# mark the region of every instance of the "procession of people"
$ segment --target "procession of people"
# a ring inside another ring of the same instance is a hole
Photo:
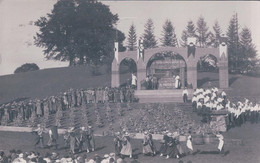
[[[21,121],[28,120],[33,116],[36,117],[42,117],[47,116],[51,114],[55,114],[59,110],[66,110],[72,107],[76,107],[84,105],[91,103],[104,103],[108,102],[113,103],[118,103],[133,102],[135,101],[134,96],[134,89],[130,85],[125,87],[113,88],[108,87],[92,89],[82,90],[84,89],[70,89],[67,91],[58,95],[42,99],[37,98],[33,100],[32,99],[20,101],[16,102],[17,101],[7,103],[0,106],[0,123],[5,126],[7,123],[16,121],[17,119]]]
[[[201,89],[195,89],[192,99],[192,104],[193,110],[203,117],[203,122],[209,123],[210,121],[210,116],[212,111],[219,111],[224,110],[228,112],[228,114],[227,123],[228,127],[240,126],[246,122],[257,123],[260,121],[260,104],[255,102],[251,102],[247,99],[244,99],[244,101],[239,101],[236,103],[231,102],[227,97],[227,95],[224,90],[220,92],[219,93],[218,88],[214,87],[213,88],[205,89],[199,88]]]

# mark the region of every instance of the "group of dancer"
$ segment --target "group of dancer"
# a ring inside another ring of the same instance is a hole
[[[126,86],[128,87],[114,88],[104,87],[106,88],[89,89],[85,90],[81,89],[70,89],[67,91],[56,96],[52,96],[47,98],[41,99],[27,100],[16,102],[12,102],[5,104],[0,105],[0,119],[1,125],[6,125],[10,122],[12,122],[18,119],[22,121],[27,120],[34,116],[38,117],[47,116],[51,114],[55,114],[59,110],[65,110],[90,103],[120,102],[134,102],[134,89],[130,86]]]
[[[195,154],[195,152],[193,148],[192,138],[191,133],[187,134],[186,137],[186,142],[182,143],[179,141],[180,137],[178,136],[180,136],[177,132],[171,133],[167,130],[163,132],[163,137],[161,141],[160,140],[161,145],[158,151],[156,147],[153,138],[152,133],[148,131],[143,132],[144,136],[142,141],[143,151],[142,149],[143,155],[150,156],[154,156],[158,154],[162,157],[162,156],[166,156],[166,159],[172,158],[176,158],[178,159],[187,155],[194,154]],[[114,142],[115,152],[117,156],[121,156],[123,158],[127,156],[131,157],[132,159],[132,147],[130,139],[130,136],[128,132],[123,131],[122,133],[118,132],[115,135]],[[224,138],[222,134],[218,132],[218,133],[214,134],[219,141],[218,148],[219,153],[222,154],[224,153]]]
[[[246,122],[257,123],[260,121],[260,104],[255,102],[252,102],[247,99],[244,99],[244,101],[239,101],[236,103],[231,102],[227,97],[227,94],[223,91],[219,92],[217,88],[215,87],[214,87],[210,89],[196,89],[193,94],[192,103],[193,109],[198,112],[198,114],[202,115],[203,119],[203,121],[208,122],[210,122],[210,117],[211,111],[216,110],[224,110],[228,111],[228,115],[227,122],[228,127],[240,126]]]
[[[224,91],[220,92],[219,93],[218,88],[214,87],[210,89],[203,89],[201,88],[197,89],[193,92],[192,103],[193,110],[203,117],[203,120],[201,121],[208,123],[210,122],[210,119],[211,111],[216,110],[220,110],[225,109],[225,108],[227,101],[227,96],[225,92]]]
[[[245,101],[238,101],[236,104],[229,101],[228,101],[226,105],[226,109],[229,111],[228,118],[228,126],[231,127],[240,126],[245,123],[247,122],[254,123],[258,123],[260,120],[260,104],[251,102],[247,99],[243,100]]]
[[[75,154],[77,150],[77,152],[79,152],[86,151],[87,153],[95,151],[95,145],[94,132],[91,125],[87,127],[82,127],[79,129],[75,129],[75,127],[72,127],[67,130],[64,134],[63,138],[65,143],[65,147],[70,149],[70,154]],[[58,148],[58,138],[59,138],[57,126],[54,126],[48,129],[48,130],[43,127],[39,124],[38,124],[36,129],[33,130],[32,133],[35,133],[36,137],[34,145],[35,149],[39,143],[41,148],[44,148],[46,147],[50,148],[55,147],[56,151]],[[47,146],[45,146],[44,141],[44,136],[43,138],[44,133],[48,133],[49,135],[49,140],[47,144]]]

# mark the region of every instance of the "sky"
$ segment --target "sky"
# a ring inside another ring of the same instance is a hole
[[[182,30],[185,28],[189,20],[196,22],[199,16],[204,16],[210,31],[215,21],[218,20],[223,32],[226,33],[229,21],[234,13],[238,13],[238,17],[240,29],[247,26],[251,29],[253,40],[260,54],[260,24],[259,20],[260,10],[260,2],[224,1],[213,1],[209,2],[205,1],[182,1],[175,2],[173,1],[101,1],[105,4],[109,6],[112,13],[119,15],[119,21],[116,27],[127,35],[130,26],[133,22],[136,27],[138,38],[143,34],[144,25],[149,17],[153,20],[155,27],[155,34],[158,40],[161,36],[162,26],[167,18],[172,21],[178,38],[180,38]],[[47,13],[50,13],[57,0],[0,0],[0,75],[12,74],[16,68],[25,63],[36,63],[41,69],[68,66],[68,62],[48,61],[45,59],[42,51],[43,49],[35,46],[33,38],[38,30],[38,28],[32,23],[42,16],[46,16]]]

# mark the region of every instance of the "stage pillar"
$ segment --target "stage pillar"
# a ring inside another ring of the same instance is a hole
[[[194,37],[189,37],[187,40],[187,62],[186,60],[187,68],[187,82],[189,86],[191,84],[193,89],[197,88],[197,61],[195,55],[196,57],[196,38]]]
[[[142,60],[139,60],[137,64],[138,69],[137,70],[137,90],[141,90],[141,86],[143,80],[144,81],[146,77],[146,68],[144,68],[143,64],[144,64]]]
[[[194,89],[197,88],[197,66],[196,66],[191,65],[187,67],[187,82],[188,84],[192,84],[192,88]]]
[[[219,87],[222,88],[227,88],[229,87],[229,83],[228,68],[228,62],[224,62],[223,61],[219,62]]]
[[[185,86],[185,69],[186,68],[182,67],[180,69],[180,75],[181,83],[181,87],[184,88]]]

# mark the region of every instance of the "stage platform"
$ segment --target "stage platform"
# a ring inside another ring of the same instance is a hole
[[[166,89],[162,90],[136,90],[135,93],[135,98],[137,98],[139,99],[139,103],[150,103],[167,102],[183,102],[182,93],[183,89]],[[188,99],[189,100],[191,100],[193,92],[193,89],[188,89],[189,94]]]

